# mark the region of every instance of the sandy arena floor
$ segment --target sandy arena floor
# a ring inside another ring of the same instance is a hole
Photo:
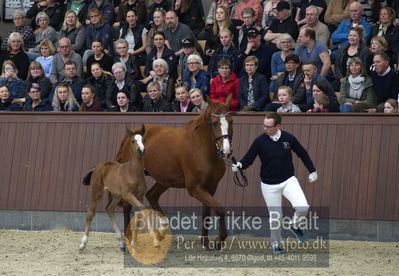
[[[171,275],[175,276],[184,275],[226,275],[230,276],[243,275],[253,276],[258,275],[358,275],[397,275],[399,268],[399,243],[358,242],[354,241],[330,241],[330,266],[326,268],[162,268],[125,268],[123,254],[119,251],[117,239],[113,233],[98,233],[92,232],[87,247],[82,253],[78,249],[82,236],[82,232],[74,232],[64,229],[56,229],[51,231],[34,231],[0,230],[0,275],[119,275]]]

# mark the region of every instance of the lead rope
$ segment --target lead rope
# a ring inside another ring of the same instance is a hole
[[[238,168],[238,172],[234,172],[233,180],[234,180],[235,185],[236,185],[243,188],[244,187],[248,186],[248,180],[245,174],[241,168]],[[237,164],[237,161],[235,157],[233,156],[232,155],[231,160],[233,164]]]

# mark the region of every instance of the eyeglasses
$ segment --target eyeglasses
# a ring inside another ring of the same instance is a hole
[[[14,17],[13,20],[22,20],[25,18],[23,17]]]
[[[95,18],[101,15],[97,14],[95,15],[89,16],[90,20],[91,18]]]
[[[120,47],[116,47],[116,49],[126,49],[128,47],[126,46],[122,46]]]
[[[275,127],[274,125],[272,126],[263,125],[264,129],[271,129]]]
[[[250,16],[246,16],[242,18],[245,20],[252,19],[254,17]]]
[[[190,65],[195,65],[200,63],[198,62],[190,62],[186,64]]]
[[[125,72],[123,71],[115,71],[113,72],[115,75],[119,75]]]
[[[67,48],[71,46],[67,45],[61,45],[58,47],[63,48]]]
[[[279,43],[284,44],[290,44],[292,42],[290,41],[282,41]]]
[[[33,93],[31,94],[36,93],[40,93],[40,91],[38,90],[30,90],[29,93]]]

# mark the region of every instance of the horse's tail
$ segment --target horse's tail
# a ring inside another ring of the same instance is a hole
[[[92,174],[94,170],[94,169],[95,168],[91,169],[83,179],[82,181],[83,185],[88,185],[86,186],[90,185],[90,182]]]

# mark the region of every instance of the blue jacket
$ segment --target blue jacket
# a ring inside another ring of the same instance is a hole
[[[335,48],[349,44],[348,39],[348,35],[351,28],[351,21],[350,19],[346,19],[340,23],[338,27],[333,33],[331,36],[331,38],[334,44],[334,48]],[[366,22],[364,18],[362,18],[362,20],[360,24],[364,27],[365,32],[364,36],[364,40],[365,42],[369,41],[371,33],[372,28],[370,24]]]
[[[191,77],[191,71],[190,74],[185,76],[183,81],[187,83],[190,90],[193,88],[199,88],[202,92],[203,95],[209,95],[210,85],[210,78],[209,73],[205,71],[202,69],[201,68],[195,77],[196,81],[195,86],[193,82],[192,84]]]
[[[270,102],[269,85],[265,76],[257,72],[253,76],[252,82],[254,95],[255,105],[254,109],[257,111],[263,111],[264,107]],[[240,105],[240,109],[248,105],[248,74],[246,74],[240,78],[240,85],[238,94],[238,98]]]
[[[91,45],[94,40],[98,39],[102,40],[103,48],[108,50],[112,52],[113,44],[112,46],[113,36],[112,27],[108,23],[104,23],[96,27],[93,24],[89,24],[86,29],[86,49],[91,49]]]
[[[23,81],[19,79],[15,78],[11,80],[13,81],[8,81],[7,78],[3,77],[4,78],[0,78],[0,85],[7,85],[10,90],[10,97],[13,98],[17,98],[21,90],[23,89],[24,85]]]

